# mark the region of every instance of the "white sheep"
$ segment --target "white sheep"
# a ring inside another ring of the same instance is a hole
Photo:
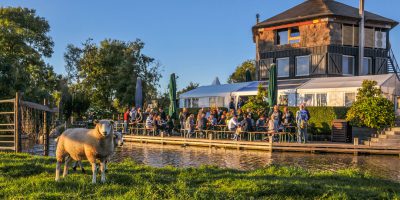
[[[68,173],[68,166],[71,159],[78,161],[87,159],[91,163],[92,169],[92,183],[96,183],[96,177],[97,171],[96,160],[100,160],[101,182],[105,182],[105,163],[108,157],[112,154],[114,150],[113,133],[113,121],[107,120],[100,120],[96,125],[94,129],[77,128],[71,129],[66,130],[58,139],[56,154],[57,165],[56,166],[56,175],[55,180],[59,181],[59,177],[61,170],[61,165],[64,160],[65,162],[63,177],[66,177]]]
[[[121,132],[114,132],[114,138],[113,140],[114,144],[114,148],[118,147],[119,146],[123,146],[123,136]],[[83,174],[84,172],[85,174],[85,169],[84,169],[81,161],[76,161],[73,166],[73,170],[76,171],[76,168],[79,166]],[[107,173],[107,165],[111,160],[112,155],[110,155],[107,159],[106,161],[105,170]]]

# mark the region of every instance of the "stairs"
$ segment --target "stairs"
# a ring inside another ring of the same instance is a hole
[[[387,61],[388,73],[392,73],[396,74],[396,75],[399,81],[400,79],[400,68],[394,55],[392,48],[390,48],[388,52],[388,59]]]
[[[400,127],[393,127],[395,128],[390,128],[386,130],[383,134],[376,135],[376,136],[370,139],[370,141],[364,141],[365,146],[366,145],[373,146],[379,146],[396,147],[400,147]]]

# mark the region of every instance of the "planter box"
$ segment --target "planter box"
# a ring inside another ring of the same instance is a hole
[[[352,127],[352,135],[353,139],[355,137],[359,138],[359,140],[362,144],[362,141],[367,141],[370,137],[371,139],[372,135],[377,133],[377,130],[375,129],[364,127]]]

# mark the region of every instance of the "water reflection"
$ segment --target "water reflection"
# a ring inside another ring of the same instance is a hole
[[[186,147],[178,146],[149,144],[129,143],[125,143],[123,147],[117,150],[113,160],[117,162],[129,157],[138,163],[157,167],[161,167],[169,165],[177,167],[196,167],[202,165],[214,165],[219,167],[246,170],[261,168],[272,164],[276,165],[295,166],[313,170],[329,170],[334,171],[342,169],[357,168],[370,173],[373,175],[393,180],[400,181],[400,158],[396,156],[354,156],[350,154],[321,154],[299,153],[281,152],[243,151],[229,149],[215,148]]]

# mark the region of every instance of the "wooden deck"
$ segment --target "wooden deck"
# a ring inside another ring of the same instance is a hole
[[[123,139],[127,142],[150,143],[175,145],[209,147],[230,148],[244,150],[252,150],[275,151],[302,152],[306,152],[315,153],[319,152],[328,153],[349,153],[357,155],[358,154],[368,154],[391,155],[400,155],[400,146],[379,146],[357,145],[342,143],[328,143],[328,142],[300,144],[300,143],[274,143],[258,141],[244,141],[222,140],[201,139],[195,138],[171,137],[150,136],[130,135],[125,135]]]

